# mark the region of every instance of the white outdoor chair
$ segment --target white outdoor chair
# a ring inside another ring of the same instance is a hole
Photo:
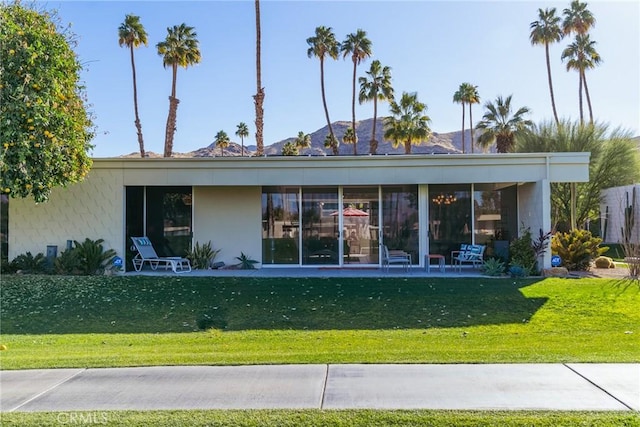
[[[388,272],[391,264],[402,264],[404,271],[409,271],[411,264],[411,256],[409,253],[398,251],[392,253],[391,254],[386,245],[382,245],[382,266],[385,271]]]
[[[466,249],[458,251],[453,251],[458,253],[456,254],[458,255],[452,256],[452,261],[455,269],[456,265],[458,267],[458,271],[461,272],[463,263],[469,263],[473,264],[474,268],[480,266],[484,264],[484,260],[483,256],[485,251],[486,245],[466,245]]]
[[[148,263],[152,270],[157,270],[158,266],[162,264],[167,269],[170,267],[174,273],[180,273],[191,272],[191,267],[190,262],[187,258],[175,257],[159,257],[156,252],[149,238],[145,237],[131,237],[132,241],[137,252],[138,252],[132,260],[135,271],[140,272],[145,262]]]

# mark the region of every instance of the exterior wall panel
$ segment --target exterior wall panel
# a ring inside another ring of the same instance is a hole
[[[124,193],[121,170],[101,170],[93,170],[84,182],[67,187],[54,189],[48,202],[36,204],[32,199],[11,199],[9,206],[9,259],[13,259],[18,255],[29,251],[33,253],[45,252],[48,245],[58,246],[58,253],[65,249],[67,240],[75,240],[82,241],[86,238],[96,240],[101,238],[105,240],[104,246],[115,250],[119,256],[123,256],[124,244]]]

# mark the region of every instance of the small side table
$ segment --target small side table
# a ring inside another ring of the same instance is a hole
[[[430,273],[431,265],[431,260],[433,259],[437,259],[438,261],[438,267],[440,272],[443,273],[445,272],[445,258],[443,255],[435,254],[428,254],[426,255],[425,256],[425,268],[427,273]]]

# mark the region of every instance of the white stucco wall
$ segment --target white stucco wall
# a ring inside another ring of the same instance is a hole
[[[262,262],[261,219],[261,187],[204,187],[198,186],[193,188],[194,218],[193,230],[194,234],[194,242],[206,243],[210,240],[214,249],[222,249],[215,261],[221,261],[228,265],[239,263],[234,257],[240,256],[241,252],[255,260]]]
[[[31,198],[23,199],[11,199],[9,203],[9,260],[28,251],[34,254],[40,252],[45,253],[48,245],[58,246],[58,254],[65,249],[67,240],[104,239],[104,249],[114,249],[120,257],[124,248],[124,201],[122,171],[110,169],[93,169],[84,182],[66,187],[53,189],[49,201],[36,204]]]
[[[519,227],[529,228],[534,239],[538,236],[540,228],[545,233],[551,230],[550,185],[548,180],[542,180],[537,182],[527,183],[518,186],[518,219]],[[542,261],[542,268],[551,268],[551,250],[549,245]]]
[[[634,243],[640,243],[640,184],[623,186],[606,189],[602,191],[600,204],[602,235],[606,240],[607,243],[620,243],[622,239],[622,229],[624,222],[624,213],[625,207],[632,204],[633,191],[635,187],[635,206],[634,210],[635,226],[633,230],[632,239]],[[606,234],[604,228],[606,225]]]

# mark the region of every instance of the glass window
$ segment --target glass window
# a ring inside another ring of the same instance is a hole
[[[343,237],[346,241],[343,261],[346,264],[378,264],[379,242],[379,200],[378,187],[343,187]]]
[[[517,187],[513,185],[503,188],[496,188],[492,185],[474,185],[474,225],[475,243],[487,245],[487,256],[495,255],[507,260],[509,243],[511,239],[517,237]]]
[[[299,216],[299,189],[283,187],[263,187],[262,194],[262,254],[263,264],[299,264],[299,243],[300,237]]]
[[[156,251],[159,256],[184,256],[191,249],[192,231],[192,187],[146,187],[146,235],[151,241]]]
[[[449,264],[451,251],[458,250],[461,244],[472,244],[472,229],[473,225],[471,215],[471,184],[454,184],[452,185],[429,185],[429,253],[444,255]]]
[[[419,263],[419,227],[418,204],[418,189],[417,185],[406,185],[404,186],[383,186],[382,191],[383,209],[382,207],[383,221],[383,242],[389,250],[402,250],[412,255],[412,262],[415,264]]]
[[[318,187],[316,188],[304,188],[302,192],[302,248],[303,264],[307,265],[324,264],[339,265],[339,216],[334,214],[338,211],[338,187]]]

